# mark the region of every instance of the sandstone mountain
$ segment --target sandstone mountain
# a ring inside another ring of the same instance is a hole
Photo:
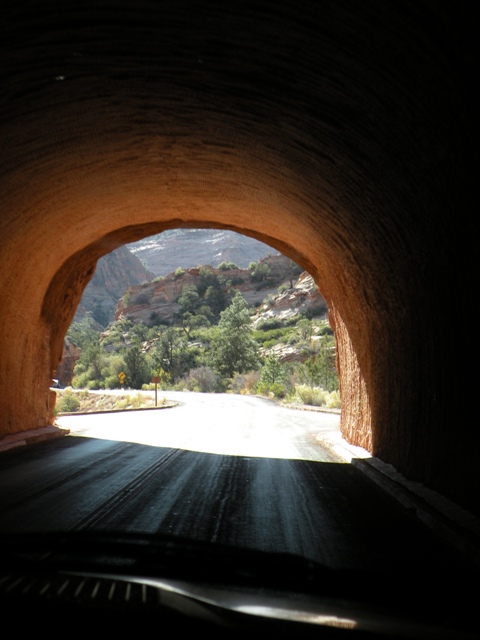
[[[251,262],[256,262],[270,254],[278,253],[272,247],[250,237],[232,231],[212,229],[173,229],[141,240],[126,246],[135,255],[140,258],[144,265],[157,276],[166,276],[180,267],[186,269],[210,264],[216,267],[223,262],[232,262],[242,269],[247,268]]]
[[[215,276],[231,282],[233,288],[240,291],[249,305],[259,309],[258,320],[276,317],[284,319],[300,314],[308,309],[314,314],[326,313],[326,306],[312,278],[287,257],[278,254],[268,256],[258,261],[258,265],[266,265],[268,273],[263,281],[252,281],[250,269],[237,269],[219,270],[207,265],[202,268],[207,269]],[[159,322],[168,324],[173,322],[179,310],[178,299],[184,287],[190,285],[197,287],[202,280],[201,267],[186,269],[182,274],[173,272],[160,279],[131,287],[124,298],[118,302],[115,319],[127,318],[136,323],[154,324]],[[279,295],[279,287],[286,290]]]
[[[257,327],[263,320],[287,320],[305,313],[312,317],[324,317],[327,312],[326,304],[318,290],[312,277],[282,254],[268,256],[258,261],[258,265],[268,265],[268,274],[263,281],[252,281],[250,269],[235,269],[221,270],[206,266],[212,273],[232,282],[232,286],[240,291],[250,306],[256,308],[256,313],[252,320],[252,326]],[[182,274],[173,272],[162,278],[158,278],[131,286],[116,304],[115,319],[127,318],[136,323],[142,322],[148,324],[159,322],[171,323],[179,309],[178,300],[184,286],[189,285],[197,286],[201,278],[201,268],[186,269]],[[78,347],[65,340],[63,357],[56,374],[61,384],[65,386],[71,384],[75,364],[80,354]],[[283,362],[303,359],[295,347],[280,344],[272,350]],[[128,256],[115,256],[120,262],[110,262],[100,266],[99,279],[99,288],[103,283],[110,284],[112,280],[109,275],[109,267],[115,266],[118,273],[122,260],[129,261]],[[137,277],[152,275],[138,270]],[[86,298],[86,303],[96,299],[92,291],[91,298]]]
[[[136,256],[131,253],[127,247],[122,246],[99,260],[94,274],[90,282],[87,286],[77,309],[74,321],[78,321],[85,316],[86,312],[90,312],[98,324],[105,327],[113,320],[116,307],[119,299],[130,286],[153,280],[154,274],[148,270]]]
[[[249,264],[275,252],[271,247],[247,236],[229,231],[210,229],[174,229],[119,248],[98,261],[94,276],[86,288],[73,321],[80,321],[88,311],[100,326],[105,327],[113,320],[118,301],[130,287],[153,280],[155,276],[165,276],[179,267],[185,269],[208,264],[216,266],[223,262],[232,262],[241,268],[247,268]]]

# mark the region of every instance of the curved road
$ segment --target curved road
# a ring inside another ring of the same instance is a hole
[[[321,431],[338,431],[339,415],[286,409],[262,398],[213,394],[167,394],[167,398],[179,400],[179,406],[167,409],[62,417],[58,422],[71,430],[71,436],[3,453],[0,470],[0,531],[107,529],[159,532],[269,551],[296,553],[334,568],[392,571],[415,571],[456,561],[433,534],[361,473],[320,447],[315,436]]]
[[[339,413],[303,411],[282,407],[267,399],[244,395],[171,392],[160,392],[158,398],[159,406],[162,398],[178,403],[174,408],[143,411],[87,415],[63,416],[57,421],[60,425],[69,428],[73,434],[101,438],[109,438],[156,446],[172,447],[202,452],[232,455],[329,461],[338,460],[319,446],[315,436],[321,432],[338,431],[340,419]]]

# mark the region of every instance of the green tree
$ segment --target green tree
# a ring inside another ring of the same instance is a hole
[[[286,394],[286,388],[285,383],[288,373],[286,369],[277,356],[271,353],[265,360],[261,370],[258,388],[259,393],[266,395],[272,393],[278,397],[284,397]]]
[[[179,315],[181,316],[186,313],[194,314],[198,308],[200,304],[200,297],[195,286],[191,285],[183,285],[182,292],[177,301],[179,306]]]
[[[298,376],[301,383],[311,387],[316,386],[321,386],[323,377],[322,366],[321,360],[314,356],[310,357],[298,368]]]
[[[203,296],[207,289],[211,286],[217,288],[219,288],[221,284],[217,275],[213,272],[211,268],[207,266],[204,266],[200,268],[199,274],[200,278],[197,289],[200,296]]]
[[[289,271],[290,289],[293,288],[293,283],[294,277],[300,275],[301,272],[302,274],[303,269],[297,264],[292,260],[289,260]]]
[[[213,366],[224,377],[231,378],[235,372],[241,373],[258,367],[258,345],[252,336],[249,309],[245,299],[238,290],[234,296],[231,303],[220,315],[220,321],[211,343],[211,357]]]
[[[213,315],[217,318],[220,314],[225,308],[227,303],[227,298],[222,288],[218,285],[210,285],[205,292],[204,299],[206,305],[210,308]]]
[[[129,332],[131,341],[136,344],[140,343],[147,340],[147,338],[149,327],[142,322],[138,323],[133,325]]]
[[[201,327],[209,326],[210,323],[208,319],[205,315],[197,313],[198,314],[193,314],[189,312],[185,312],[182,316],[180,320],[181,327],[189,340],[193,331]]]
[[[92,318],[90,314],[87,313],[80,321],[71,323],[66,335],[67,339],[81,349],[85,349],[89,345],[98,343],[100,332],[94,329],[95,322]]]
[[[269,385],[276,383],[283,382],[287,375],[285,368],[276,355],[272,354],[272,355],[267,356],[261,370],[260,382]]]
[[[125,369],[125,364],[123,356],[119,353],[114,352],[106,355],[104,366],[102,370],[102,375],[103,385],[105,389],[113,389],[121,387],[121,382],[119,375]]]
[[[298,371],[299,379],[301,383],[311,386],[320,386],[330,392],[334,390],[338,390],[338,375],[336,369],[335,344],[333,337],[325,336],[320,343],[318,348],[318,352],[306,360],[300,367]]]
[[[306,341],[311,339],[313,334],[313,329],[311,320],[305,318],[301,318],[297,324],[297,328],[302,339]]]
[[[142,352],[141,347],[137,344],[135,344],[124,352],[123,357],[125,365],[126,382],[128,386],[134,389],[140,389],[144,383],[149,382],[151,378],[150,371],[145,354]]]
[[[153,351],[152,358],[155,371],[159,371],[161,369],[169,375],[169,380],[173,383],[194,365],[194,353],[189,351],[187,342],[178,328],[172,327],[168,327],[160,336]]]
[[[322,384],[323,388],[330,392],[334,390],[338,390],[339,385],[338,380],[338,374],[336,368],[336,354],[334,337],[329,336],[324,336],[320,343],[320,348],[316,358],[319,362],[322,373]]]
[[[82,350],[74,369],[74,378],[72,383],[74,387],[80,387],[97,388],[101,387],[102,381],[102,370],[104,366],[104,353],[97,341],[86,345]]]
[[[264,262],[251,262],[248,268],[250,272],[250,277],[253,282],[262,282],[266,280],[271,270],[269,265]]]

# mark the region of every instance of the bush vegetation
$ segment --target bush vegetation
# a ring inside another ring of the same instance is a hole
[[[80,400],[77,395],[73,392],[71,388],[66,388],[61,395],[56,405],[57,411],[64,413],[76,412],[80,407]]]
[[[135,323],[127,318],[111,323],[103,333],[96,330],[94,320],[89,316],[71,325],[67,337],[82,350],[76,366],[72,386],[77,389],[135,389],[150,388],[152,375],[160,378],[160,388],[208,392],[228,392],[263,395],[291,402],[336,408],[340,406],[335,358],[334,336],[327,320],[309,313],[286,320],[271,318],[252,328],[252,312],[242,295],[207,267],[202,267],[199,286],[184,286],[177,299],[179,310],[171,326],[161,322],[152,312],[149,324]],[[283,363],[276,354],[280,345],[293,345],[302,355],[302,362]],[[61,411],[75,411],[76,394],[72,392],[61,395]],[[260,284],[269,271],[251,267],[251,277]],[[225,262],[224,271],[236,266]]]

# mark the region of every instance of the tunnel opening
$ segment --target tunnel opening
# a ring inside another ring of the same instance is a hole
[[[336,298],[345,285],[345,270],[334,273],[334,262],[338,247],[328,245],[309,220],[302,220],[281,209],[275,209],[276,218],[269,228],[270,207],[263,205],[266,217],[258,214],[252,218],[247,217],[243,207],[238,205],[238,224],[228,224],[221,214],[188,221],[172,218],[160,219],[152,215],[149,222],[132,224],[113,229],[103,236],[93,227],[83,227],[83,232],[96,239],[82,248],[78,236],[74,245],[78,248],[74,252],[70,246],[59,246],[59,254],[66,257],[51,277],[41,303],[41,341],[37,332],[35,339],[38,352],[35,368],[30,372],[36,392],[29,397],[23,412],[28,419],[18,421],[18,412],[4,418],[4,434],[28,431],[54,423],[56,392],[50,388],[63,354],[64,339],[85,289],[92,278],[99,259],[123,245],[172,229],[223,229],[254,238],[286,256],[310,274],[316,283],[322,281],[321,290],[329,311],[329,323],[336,342],[336,361],[342,400],[342,432],[348,441],[353,436],[353,444],[369,450],[371,441],[369,404],[363,377],[359,372],[357,358]],[[107,209],[104,214],[110,226],[113,222]],[[332,285],[339,282],[339,291]],[[45,267],[51,266],[47,260]],[[58,264],[59,256],[55,256]]]
[[[97,389],[121,389],[154,390],[162,393],[167,390],[260,394],[280,401],[340,410],[340,401],[334,333],[329,323],[327,305],[311,275],[295,262],[268,244],[230,230],[196,227],[166,231],[122,246],[99,259],[94,275],[87,285],[65,337],[61,360],[54,374],[55,386],[97,391],[97,395],[58,393],[57,411],[68,411],[75,407],[81,407],[112,406],[112,399],[100,398]],[[225,349],[217,338],[220,325],[230,344],[239,330],[225,319],[236,293],[240,293],[241,308],[237,305],[235,313],[242,313],[248,322],[244,338],[235,345],[236,351]],[[115,406],[141,406],[139,394],[129,403],[127,395],[116,401]],[[152,397],[144,395],[145,404],[152,404]]]

